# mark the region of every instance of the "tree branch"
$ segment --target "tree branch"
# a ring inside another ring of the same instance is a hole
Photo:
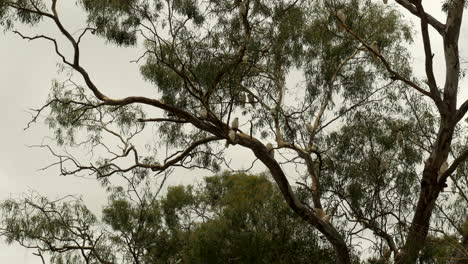
[[[428,27],[428,19],[426,14],[424,11],[422,4],[419,2],[416,4],[417,8],[420,15],[421,25],[421,29],[422,35],[425,54],[425,69],[428,80],[428,84],[432,95],[434,100],[436,101],[436,105],[441,105],[442,102],[434,74],[433,67],[433,56],[429,34]]]
[[[424,12],[424,17],[426,17],[428,22],[439,34],[443,36],[445,33],[445,25],[433,17],[431,15]],[[422,14],[418,9],[411,1],[407,0],[395,0],[395,1],[414,15],[421,18]]]
[[[343,23],[338,19],[340,22],[342,27],[352,36],[357,40],[370,52],[375,56],[379,58],[382,62],[387,71],[391,74],[391,79],[399,80],[411,87],[422,94],[432,99],[436,104],[437,106],[437,101],[431,93],[431,92],[425,90],[418,85],[412,81],[404,77],[400,74],[392,69],[391,65],[388,62],[381,54],[382,53],[378,53],[368,44],[359,36],[345,24]]]

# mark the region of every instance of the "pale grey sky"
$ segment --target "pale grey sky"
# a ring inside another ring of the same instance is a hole
[[[37,171],[54,160],[45,150],[26,147],[30,145],[38,144],[51,133],[41,123],[33,125],[29,130],[23,130],[30,118],[27,109],[39,107],[47,98],[51,82],[57,75],[56,63],[59,61],[50,44],[44,41],[27,42],[10,32],[1,36],[0,47],[0,97],[2,101],[0,105],[0,119],[3,125],[0,134],[2,149],[0,153],[0,200],[32,189],[53,198],[69,194],[78,194],[83,196],[84,200],[92,210],[99,211],[106,198],[104,191],[96,181],[70,177],[58,177],[57,170]],[[106,45],[100,40],[88,38],[82,45],[82,62],[95,81],[105,92],[117,97],[135,93],[150,95],[156,91],[149,84],[142,81],[137,66],[128,62],[140,56],[138,50],[129,48],[118,48]],[[0,263],[26,264],[41,263],[29,251],[16,246],[8,247],[0,243]],[[84,25],[83,20],[72,1],[67,1],[65,6],[60,6],[61,13],[71,31],[79,29]],[[420,36],[416,35],[413,51],[416,72],[423,73],[423,56]],[[433,42],[434,46],[436,71],[439,76],[443,75],[443,54],[441,50],[440,39],[435,38]],[[463,61],[468,60],[468,54],[465,48],[468,44],[467,19],[465,14],[462,30],[460,46]],[[444,14],[440,12],[440,1],[425,1],[426,11],[443,21]],[[188,183],[197,177],[196,173],[191,178],[185,173],[172,175],[171,184]],[[23,29],[27,32],[56,32],[50,23],[43,23],[40,28]],[[247,159],[238,158],[243,155],[234,155],[233,161],[241,167]],[[461,88],[463,94],[468,94],[465,80]],[[408,12],[403,12],[409,19]],[[420,26],[415,23],[415,30]]]

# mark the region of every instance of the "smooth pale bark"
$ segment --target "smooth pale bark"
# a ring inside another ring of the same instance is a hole
[[[439,169],[446,160],[450,151],[454,130],[457,123],[460,119],[460,115],[464,116],[465,113],[461,113],[456,109],[460,70],[458,44],[460,29],[464,7],[465,0],[454,0],[448,10],[446,24],[444,25],[437,21],[432,17],[423,12],[421,1],[397,1],[398,3],[420,18],[422,21],[422,28],[424,47],[426,51],[426,74],[431,85],[435,85],[435,80],[433,80],[432,65],[432,55],[430,49],[430,42],[427,30],[427,24],[429,24],[439,32],[443,38],[446,69],[445,83],[444,85],[442,102],[438,101],[439,92],[431,89],[431,94],[440,113],[441,119],[437,138],[433,146],[432,152],[425,164],[421,185],[421,190],[417,204],[415,213],[404,246],[395,257],[395,262],[399,264],[405,264],[416,263],[419,253],[425,244],[430,224],[431,217],[437,199],[445,183],[445,177],[443,181],[438,182]]]

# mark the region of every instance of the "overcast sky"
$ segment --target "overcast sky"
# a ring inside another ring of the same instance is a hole
[[[52,157],[44,150],[27,147],[41,142],[51,133],[39,122],[26,131],[23,129],[30,119],[28,108],[36,108],[46,101],[51,82],[57,75],[57,65],[58,59],[49,43],[42,41],[27,42],[8,31],[0,40],[0,118],[2,125],[0,132],[1,145],[0,158],[0,200],[31,190],[35,190],[51,198],[56,198],[68,194],[79,194],[93,211],[100,211],[102,205],[106,200],[105,193],[96,181],[79,178],[57,176],[57,170],[38,170],[53,161]],[[129,62],[140,55],[136,49],[117,48],[106,45],[100,40],[88,39],[82,44],[82,62],[95,81],[105,92],[117,97],[137,93],[150,96],[154,91],[150,84],[143,82],[135,64]],[[16,246],[6,246],[0,243],[0,263],[32,264],[41,262],[31,252]],[[80,29],[83,25],[83,18],[71,1],[67,1],[67,6],[60,6],[62,16],[66,18],[66,24],[72,31]],[[415,72],[423,73],[423,58],[420,36],[416,35],[416,45],[411,48],[414,58]],[[443,76],[443,55],[439,37],[433,40],[437,76]],[[467,18],[465,14],[462,30],[460,46],[463,63],[467,61],[468,57],[464,47],[468,45]],[[443,21],[444,14],[440,12],[439,1],[423,1],[431,3],[426,5],[426,11]],[[185,173],[172,175],[171,184],[177,184],[189,182],[200,176],[195,174],[190,177]],[[40,29],[23,29],[32,35],[36,30],[55,34],[54,27],[49,23],[42,23]],[[248,162],[244,154],[233,156],[237,165]],[[466,80],[461,90],[463,94],[467,94]],[[415,30],[419,25],[415,24]]]

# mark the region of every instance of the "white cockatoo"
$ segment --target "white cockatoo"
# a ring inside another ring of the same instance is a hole
[[[401,145],[401,143],[402,145],[404,141],[404,137],[402,132],[400,131],[398,131],[396,137],[397,142]]]
[[[324,210],[319,208],[314,208],[317,216],[318,218],[323,219],[324,216],[326,215]]]
[[[373,41],[370,46],[370,47],[376,54],[380,54],[380,51],[377,41]]]
[[[331,215],[325,214],[322,219],[324,222],[329,223],[331,219]]]
[[[231,129],[229,132],[228,136],[231,141],[234,141],[236,137],[236,133],[235,131]]]
[[[443,174],[448,168],[448,164],[447,161],[444,161],[439,170],[439,174]]]
[[[440,181],[442,174],[446,172],[449,166],[447,162],[448,161],[444,161],[439,170],[438,176],[437,178],[437,182],[441,182]]]
[[[344,12],[344,9],[339,9],[336,14],[339,20],[344,24],[345,24],[346,18],[346,16]]]
[[[242,63],[246,64],[249,62],[249,58],[250,59],[248,54],[244,54],[242,58]]]
[[[208,111],[207,110],[203,108],[203,109],[200,110],[200,117],[205,119],[206,118],[208,117]]]
[[[246,5],[244,1],[240,1],[239,4],[239,14],[241,17],[245,17],[247,14],[247,10]]]

